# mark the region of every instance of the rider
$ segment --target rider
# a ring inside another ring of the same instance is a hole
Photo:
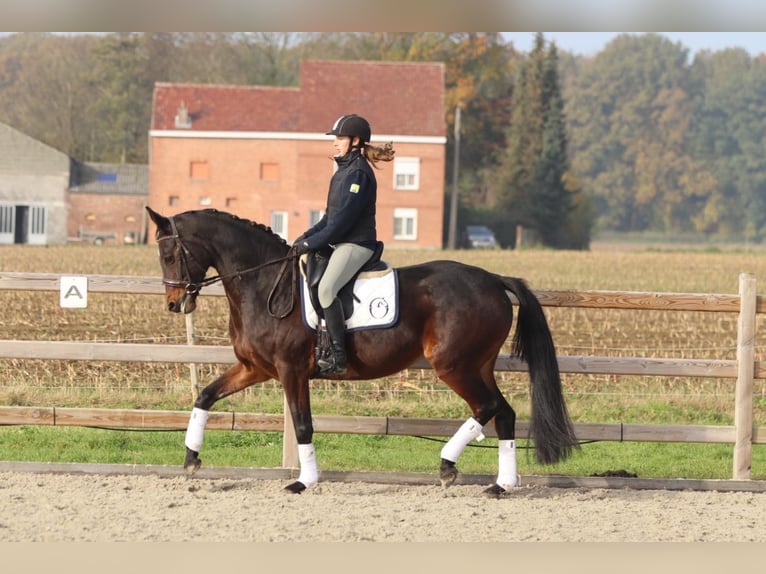
[[[377,240],[376,229],[376,202],[377,180],[371,166],[376,166],[378,161],[392,161],[395,153],[390,142],[379,148],[370,144],[371,130],[369,122],[359,115],[351,114],[339,117],[326,135],[334,135],[335,162],[337,168],[330,181],[325,213],[318,223],[294,240],[293,248],[297,255],[329,246],[332,250],[327,267],[318,286],[318,298],[323,311],[333,353],[332,361],[320,359],[318,365],[321,374],[344,374],[347,369],[347,360],[345,340],[345,318],[341,302],[337,296],[340,290],[361,268],[373,255]]]

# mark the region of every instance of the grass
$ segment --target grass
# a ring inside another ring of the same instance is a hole
[[[747,272],[759,278],[766,275],[766,254],[742,249],[687,251],[677,248],[626,249],[599,247],[598,252],[564,252],[541,250],[501,251],[387,251],[384,258],[399,267],[437,258],[461,260],[500,273],[525,278],[533,289],[615,290],[737,294],[739,273]],[[11,405],[166,409],[189,410],[194,396],[187,365],[0,359],[0,404]],[[559,354],[735,359],[737,314],[545,308]],[[90,293],[88,309],[60,309],[56,292],[0,291],[2,337],[21,339],[183,343],[186,339],[184,318],[164,311],[162,300],[157,296]],[[563,374],[569,411],[576,422],[731,425],[734,411],[733,381],[721,379]],[[0,427],[0,459],[155,464],[181,464],[183,455],[182,432],[132,432],[74,428]],[[312,400],[315,414],[465,418],[469,414],[464,403],[433,376],[431,370],[410,369],[387,379],[346,383],[314,382]],[[556,473],[584,475],[622,469],[649,477],[731,478],[731,445],[635,443],[593,443],[562,465],[549,469],[529,462],[522,450],[519,459],[521,473]],[[5,246],[0,249],[0,271],[157,276],[156,246],[75,246]],[[419,438],[316,434],[320,468],[343,470],[393,470],[435,472],[440,444]],[[278,466],[282,463],[280,434],[208,431],[202,456],[206,466]],[[203,295],[194,319],[197,339],[202,344],[230,344],[227,333],[228,311],[224,298]],[[214,409],[254,412],[282,412],[283,398],[278,383],[269,382],[221,401]],[[523,373],[498,373],[498,381],[522,420],[529,417],[528,383]],[[463,472],[492,473],[497,469],[494,449],[468,447],[459,463]],[[766,425],[766,386],[759,379],[753,408],[756,425]],[[754,448],[753,477],[766,477],[766,462],[760,445]],[[215,378],[225,366],[199,366],[202,386]],[[762,347],[756,348],[756,360],[764,360]]]
[[[0,429],[0,460],[158,465],[183,465],[183,431],[161,431],[143,432],[65,427],[57,428],[21,426]],[[730,445],[660,443],[586,443],[569,460],[554,466],[538,465],[524,440],[519,443],[518,465],[520,474],[547,474],[589,476],[622,470],[644,477],[716,479],[732,478],[732,449]],[[350,470],[433,473],[436,478],[442,441],[420,437],[344,435],[331,433],[317,433],[314,440],[320,469],[343,471]],[[280,467],[282,458],[282,434],[273,432],[207,431],[201,457],[206,467]],[[467,447],[457,465],[463,473],[493,475],[497,470],[496,440],[487,439]],[[757,444],[753,453],[753,479],[766,479],[766,449]]]

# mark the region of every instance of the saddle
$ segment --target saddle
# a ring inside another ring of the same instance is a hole
[[[318,285],[328,265],[332,249],[328,247],[322,249],[309,252],[305,260],[301,261],[303,273],[307,281],[310,302],[318,317],[324,319],[324,312],[318,299]],[[377,241],[372,256],[348,282],[339,290],[338,297],[341,302],[345,318],[350,317],[353,313],[355,303],[359,302],[353,291],[354,283],[362,273],[380,272],[389,270],[389,265],[381,259],[384,247],[383,241]]]

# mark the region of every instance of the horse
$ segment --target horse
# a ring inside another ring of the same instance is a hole
[[[467,403],[471,414],[440,450],[439,478],[443,487],[452,485],[458,476],[457,461],[462,451],[473,439],[481,440],[483,427],[493,420],[498,442],[498,472],[496,481],[483,492],[489,497],[499,497],[518,485],[515,432],[516,413],[497,386],[494,371],[497,356],[509,336],[514,316],[514,302],[519,308],[512,344],[513,355],[527,363],[531,393],[530,436],[533,440],[536,459],[543,464],[555,464],[568,458],[579,447],[565,402],[552,335],[542,307],[523,279],[498,275],[485,269],[451,260],[438,260],[395,268],[400,293],[398,320],[386,328],[347,331],[348,368],[345,374],[321,375],[323,379],[370,380],[396,374],[424,356],[440,379]],[[298,446],[299,476],[283,490],[299,495],[320,481],[314,446],[309,381],[318,376],[315,347],[317,332],[305,324],[301,311],[301,275],[298,258],[291,246],[267,226],[217,209],[190,210],[166,217],[146,206],[154,225],[168,312],[192,313],[202,288],[220,280],[230,307],[229,332],[237,362],[200,391],[192,408],[184,442],[186,449],[184,467],[189,477],[201,467],[200,451],[209,411],[216,402],[250,386],[270,380],[280,381],[293,422]],[[207,277],[210,268],[216,269],[218,276]]]

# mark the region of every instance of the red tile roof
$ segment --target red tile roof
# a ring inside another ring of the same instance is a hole
[[[301,63],[300,88],[160,83],[155,84],[152,123],[152,130],[176,130],[175,117],[181,104],[185,103],[191,117],[193,130],[210,131],[240,131],[325,133],[338,116],[349,113],[357,113],[369,119],[374,134],[425,136],[444,136],[446,132],[444,113],[444,65],[440,63],[321,61],[306,60]]]

